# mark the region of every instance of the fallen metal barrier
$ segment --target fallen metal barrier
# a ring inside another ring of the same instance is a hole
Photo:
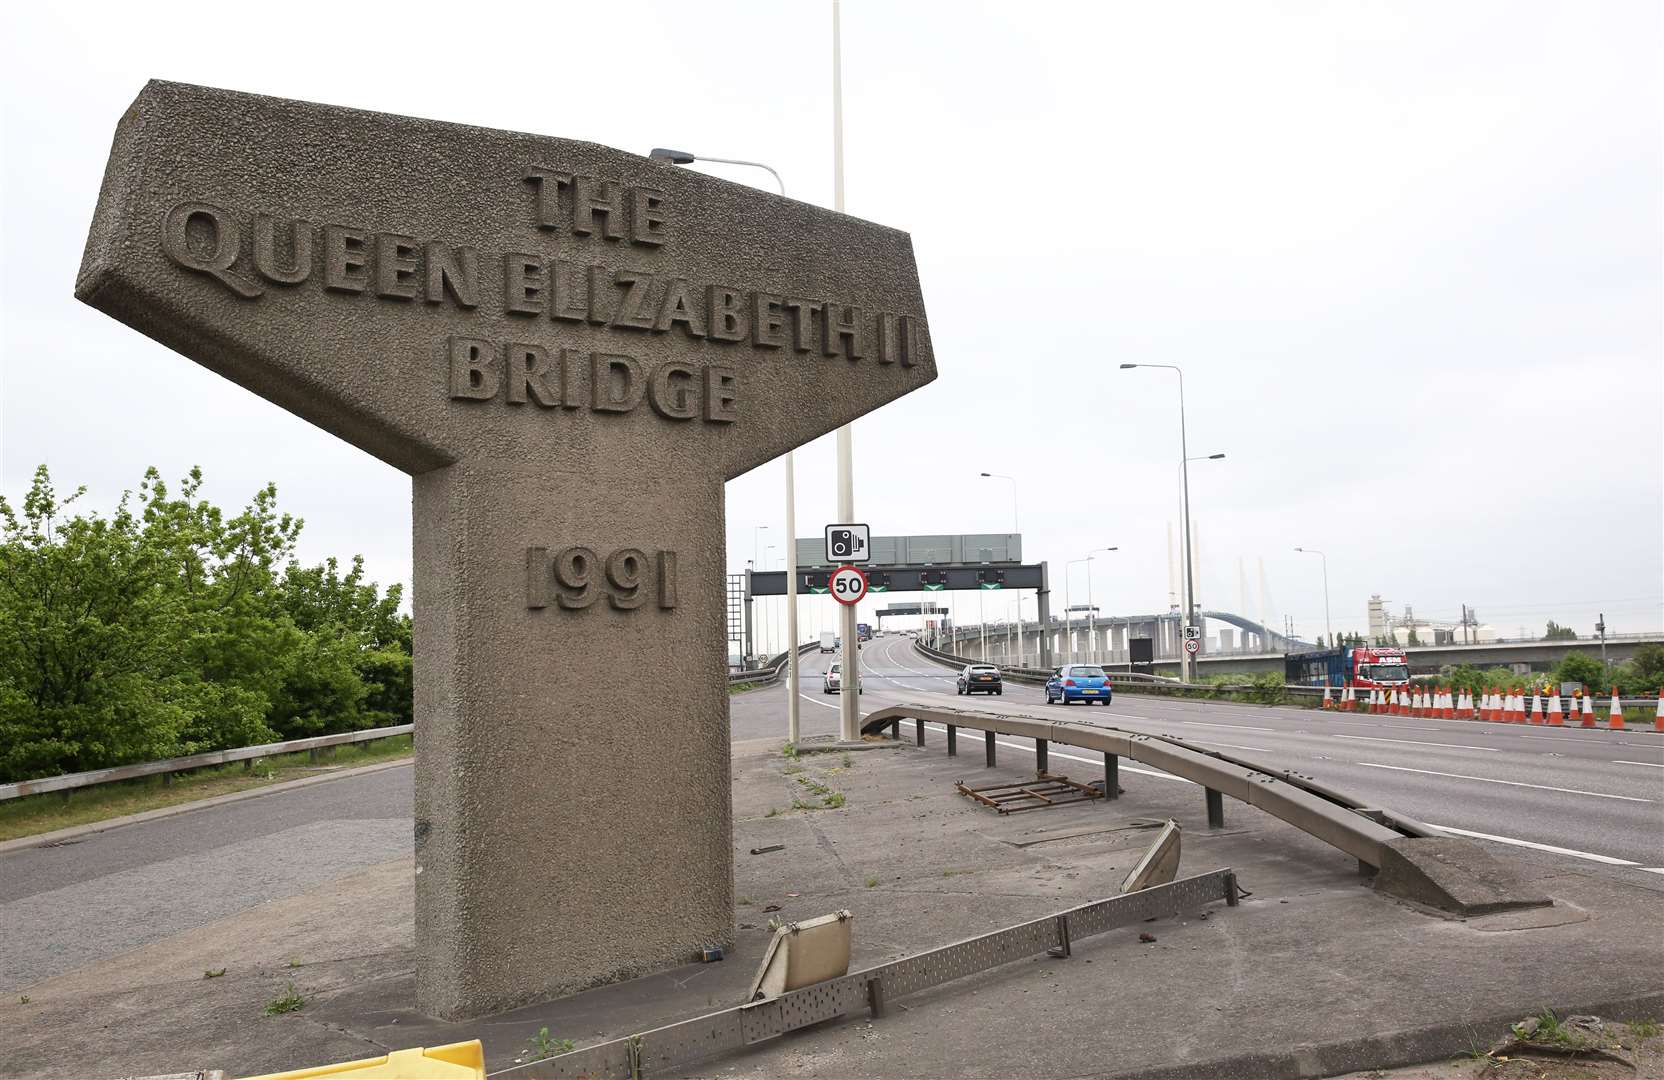
[[[1376,873],[1376,888],[1397,897],[1457,914],[1475,915],[1547,904],[1551,901],[1507,864],[1496,861],[1476,842],[1448,837],[1412,818],[1351,797],[1292,770],[1275,771],[1217,751],[1200,749],[1172,736],[1154,735],[1089,723],[1053,722],[1034,718],[925,705],[899,705],[866,715],[861,733],[875,736],[887,730],[899,741],[903,719],[913,720],[917,745],[924,746],[927,722],[945,728],[948,755],[956,755],[959,728],[983,731],[987,767],[996,766],[998,735],[1035,739],[1036,766],[1044,773],[1050,743],[1058,742],[1103,753],[1105,802],[1118,798],[1118,762],[1123,756],[1202,786],[1209,829],[1224,826],[1223,796],[1227,795],[1262,810],[1356,858],[1361,868]]]
[[[0,785],[0,801],[56,791],[65,791],[154,775],[163,775],[199,768],[348,744],[372,741],[414,733],[414,725],[406,724],[204,753],[182,757],[42,778]]]
[[[995,764],[996,734],[1035,739],[1037,755],[1054,741],[1104,754],[1106,800],[1117,790],[1119,758],[1126,757],[1199,784],[1205,789],[1210,827],[1223,827],[1222,795],[1228,795],[1277,816],[1372,867],[1381,867],[1385,845],[1408,836],[1425,837],[1435,833],[1412,819],[1380,810],[1383,821],[1359,812],[1363,804],[1320,788],[1292,773],[1275,774],[1211,751],[1202,751],[1178,739],[1089,724],[1062,722],[936,706],[903,704],[872,712],[863,719],[862,734],[880,734],[887,728],[899,739],[902,719],[914,720],[916,738],[922,740],[926,722],[949,728],[949,753],[955,753],[957,728],[983,731],[988,765]]]
[[[751,1045],[864,1008],[878,1019],[891,1001],[992,968],[1037,955],[1070,956],[1073,943],[1090,936],[1221,901],[1234,908],[1239,900],[1235,873],[1227,868],[1091,903],[1014,926],[751,1003],[495,1072],[490,1076],[523,1080],[628,1080],[671,1073],[711,1056],[739,1051]]]

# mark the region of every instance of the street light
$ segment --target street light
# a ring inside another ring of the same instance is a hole
[[[1017,483],[1016,479],[1010,475],[982,472],[978,474],[983,478],[991,478],[1004,479],[1010,482],[1012,490],[1013,512],[1013,535],[1020,533],[1018,510]],[[1024,652],[1022,640],[1022,624],[1020,602],[1018,608],[1018,666],[1024,666]]]
[[[1075,644],[1072,625],[1072,608],[1069,597],[1070,578],[1072,577],[1072,566],[1082,563],[1090,563],[1095,557],[1090,554],[1083,559],[1071,560],[1066,563],[1065,582],[1065,604],[1067,647],[1065,651],[1065,664],[1074,662]],[[1090,568],[1088,572],[1090,584]]]
[[[1092,592],[1092,572],[1088,565],[1087,589],[1089,633],[1089,641],[1091,645],[1089,652],[1089,662],[1096,663],[1100,662],[1097,657],[1095,629],[1095,620],[1096,610],[1093,603]],[[1089,554],[1088,559],[1097,553],[1106,553],[1118,551],[1118,546],[1111,546],[1092,550]]]
[[[1185,625],[1190,627],[1195,617],[1193,572],[1191,558],[1191,524],[1188,491],[1188,454],[1182,369],[1174,365],[1123,363],[1118,366],[1123,370],[1141,367],[1171,370],[1178,374],[1181,423],[1181,444],[1183,499],[1183,515],[1185,578]],[[1186,682],[1194,682],[1195,662],[1192,654],[1187,650],[1180,656]]]
[[[798,609],[795,514],[795,482],[794,451],[788,450],[785,456],[785,476],[786,528],[785,563],[787,587],[787,634],[792,661],[788,664],[788,741],[794,745],[798,742],[800,731],[799,704],[800,684],[797,665]],[[753,161],[696,155],[690,152],[656,147],[649,154],[649,158],[677,165],[687,165],[702,161],[758,168],[768,172],[774,180],[781,195],[786,196],[786,189],[780,174],[768,164]]]
[[[1330,621],[1329,587],[1327,577],[1326,556],[1324,552],[1313,549],[1308,549],[1296,546],[1295,551],[1301,553],[1315,554],[1319,555],[1322,562],[1325,602],[1325,621],[1326,633],[1329,639],[1329,647],[1334,647],[1332,625]]]

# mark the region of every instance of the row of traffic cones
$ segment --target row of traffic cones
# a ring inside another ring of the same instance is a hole
[[[1568,719],[1587,729],[1596,727],[1594,696],[1578,692],[1564,709],[1560,693],[1531,694],[1529,710],[1524,692],[1493,687],[1480,693],[1477,699],[1471,691],[1446,688],[1368,689],[1362,712],[1429,719],[1478,719],[1484,721],[1564,726]],[[1336,699],[1328,683],[1324,686],[1323,709],[1349,712],[1358,710],[1357,688],[1349,681]],[[1626,728],[1621,701],[1616,686],[1612,688],[1608,727],[1618,731]],[[1660,690],[1655,715],[1655,730],[1664,733],[1664,690]]]

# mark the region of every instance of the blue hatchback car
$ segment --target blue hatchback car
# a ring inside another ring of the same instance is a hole
[[[1113,690],[1109,679],[1101,665],[1065,665],[1054,670],[1045,685],[1046,704],[1051,704],[1058,700],[1066,705],[1073,701],[1100,702],[1107,704],[1112,700]]]

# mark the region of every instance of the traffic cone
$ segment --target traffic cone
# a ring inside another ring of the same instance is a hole
[[[1655,731],[1664,732],[1664,689],[1660,689],[1657,704],[1655,711]]]
[[[1494,688],[1488,688],[1484,695],[1484,707],[1482,713],[1482,719],[1494,722],[1498,720],[1500,715],[1500,710],[1497,699],[1497,695]]]
[[[1585,728],[1592,728],[1596,726],[1593,705],[1593,693],[1585,694],[1579,691],[1580,705],[1581,726]]]
[[[1617,687],[1613,685],[1609,715],[1609,730],[1621,730],[1626,728],[1624,720],[1621,702]]]
[[[1523,691],[1516,690],[1509,695],[1511,715],[1510,722],[1517,723],[1526,723],[1525,706]]]
[[[1549,697],[1547,724],[1554,726],[1563,726],[1562,704],[1559,693],[1555,692]]]
[[[1324,693],[1322,701],[1322,709],[1331,711],[1334,707],[1329,681],[1325,678],[1324,685]]]
[[[1400,715],[1401,704],[1398,689],[1395,687],[1390,690],[1386,704],[1385,712],[1389,715],[1395,716]]]
[[[1441,719],[1454,719],[1456,714],[1454,696],[1452,689],[1446,686],[1441,694]]]
[[[1471,690],[1464,689],[1458,704],[1457,714],[1460,719],[1471,720],[1476,718],[1476,709],[1474,696]]]
[[[1353,712],[1356,708],[1356,695],[1355,688],[1352,682],[1348,679],[1343,695],[1341,705],[1342,711]]]
[[[1529,723],[1534,724],[1542,724],[1544,720],[1542,709],[1542,700],[1540,695],[1534,691],[1532,695],[1531,704],[1531,710],[1529,718]]]

